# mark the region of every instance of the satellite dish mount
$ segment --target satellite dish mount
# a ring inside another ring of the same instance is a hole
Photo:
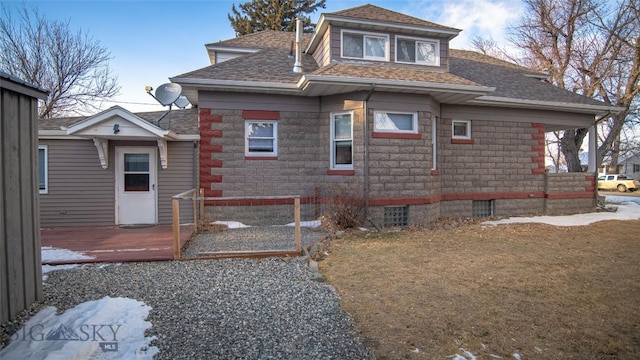
[[[175,83],[166,83],[159,86],[156,90],[155,95],[150,92],[154,89],[150,86],[145,87],[146,92],[150,95],[163,106],[169,106],[168,112],[162,115],[155,123],[158,124],[166,115],[170,113],[174,104],[178,107],[182,109],[189,105],[188,99],[184,96],[182,96],[182,89],[180,85]]]

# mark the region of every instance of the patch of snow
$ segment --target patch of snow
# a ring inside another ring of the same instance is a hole
[[[61,248],[54,248],[50,246],[41,247],[41,252],[42,262],[64,261],[79,260],[94,259],[95,257],[85,255],[84,253]]]
[[[413,350],[410,352],[417,354],[419,354],[421,351],[417,348]]]
[[[321,221],[319,220],[315,220],[313,221],[301,221],[300,224],[301,227],[312,228],[316,228],[321,226]],[[287,226],[291,227],[295,226],[295,222],[293,223],[289,223],[284,226]]]
[[[516,353],[515,353],[512,355],[515,360],[521,360],[521,358],[520,354]]]
[[[494,225],[520,223],[543,223],[558,226],[582,226],[591,224],[596,222],[608,220],[635,220],[640,219],[640,203],[630,202],[623,205],[617,205],[617,212],[599,212],[580,214],[561,216],[545,216],[523,217],[516,217],[493,221],[486,221],[481,224]]]
[[[81,267],[81,265],[77,264],[65,264],[63,265],[42,265],[42,275],[43,273],[42,279],[43,283],[48,279],[48,275],[45,275],[48,273],[52,271],[63,270],[67,270],[79,267]]]
[[[145,331],[153,325],[146,320],[152,307],[134,299],[105,297],[99,300],[84,302],[58,315],[55,307],[47,307],[37,313],[17,332],[10,337],[10,343],[0,351],[0,359],[112,359],[116,358],[150,360],[159,352],[159,348],[148,346],[156,337],[145,337]]]
[[[628,204],[635,203],[640,204],[640,196],[632,196],[610,195],[606,195],[605,198],[605,202],[607,203],[620,204]]]
[[[240,222],[234,221],[216,221],[212,224],[226,225],[228,229],[235,229],[246,228],[251,227]]]
[[[477,360],[477,357],[470,352],[462,348],[460,349],[459,349],[462,353],[464,355],[456,354],[458,353],[448,357],[456,360]]]
[[[361,231],[366,232],[370,230],[367,228],[361,227],[357,228]]]

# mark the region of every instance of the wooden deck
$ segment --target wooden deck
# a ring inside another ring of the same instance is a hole
[[[174,248],[172,225],[156,225],[156,226],[136,228],[121,228],[117,226],[103,227],[71,227],[45,228],[41,229],[42,246],[72,250],[95,258],[84,260],[43,261],[43,264],[62,264],[77,263],[110,262],[153,261],[173,260]],[[193,225],[181,226],[180,236],[182,248],[193,234]]]

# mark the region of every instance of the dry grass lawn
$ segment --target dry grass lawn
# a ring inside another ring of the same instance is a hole
[[[354,232],[332,242],[329,248],[329,256],[320,262],[320,270],[340,294],[343,308],[355,317],[360,335],[378,359],[447,359],[457,354],[463,357],[465,351],[479,359],[520,359],[640,359],[640,221],[608,221],[582,227],[559,227],[537,224],[502,225],[495,227],[472,224],[446,230],[441,228],[379,233]]]

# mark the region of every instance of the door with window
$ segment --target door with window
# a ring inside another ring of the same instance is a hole
[[[134,224],[157,224],[157,200],[156,185],[157,181],[156,147],[116,147],[116,210],[117,224],[121,225]]]

